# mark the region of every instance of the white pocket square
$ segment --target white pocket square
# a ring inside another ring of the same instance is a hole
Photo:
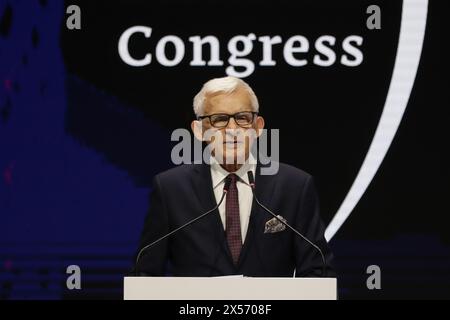
[[[274,233],[283,231],[286,227],[284,224],[274,217],[266,222],[265,224],[265,228],[264,233]],[[281,220],[285,222],[288,222],[282,216],[278,215],[277,217]]]

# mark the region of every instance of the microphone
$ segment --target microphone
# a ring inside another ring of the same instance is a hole
[[[321,249],[315,244],[297,230],[290,225],[287,221],[283,221],[283,219],[281,219],[274,213],[272,211],[262,204],[260,202],[256,195],[255,190],[255,182],[254,178],[253,173],[252,171],[248,171],[247,174],[249,181],[249,186],[250,186],[252,190],[253,196],[257,204],[267,212],[291,230],[297,235],[307,242],[318,251],[322,259],[323,266],[322,267],[322,276],[325,276],[326,266],[325,258]]]
[[[229,189],[231,183],[231,179],[228,175],[225,179],[224,189],[220,200],[216,206],[197,217],[191,220],[179,227],[171,231],[158,239],[147,245],[142,248],[139,252],[136,259],[135,263],[134,274],[138,276],[138,267],[139,261],[145,251],[150,248],[172,235],[181,230],[198,221],[217,209],[223,201]]]

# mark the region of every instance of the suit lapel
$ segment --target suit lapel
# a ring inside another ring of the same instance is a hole
[[[252,244],[255,240],[256,234],[263,231],[265,220],[264,218],[267,216],[266,212],[257,204],[255,199],[253,197],[250,219],[246,237],[239,259],[238,268],[244,260],[247,253]],[[260,172],[261,166],[265,166],[258,163],[256,170],[255,181],[255,193],[257,197],[261,202],[261,203],[270,208],[270,205],[274,191],[273,193],[276,183],[276,176],[270,175],[261,175]]]
[[[202,206],[204,212],[212,208],[217,205],[217,203],[214,192],[212,186],[212,182],[211,173],[209,165],[204,164],[195,165],[195,173],[193,177],[192,183],[193,183],[192,187],[198,199]],[[227,244],[224,228],[220,217],[219,210],[217,209],[210,214],[214,216],[209,220],[212,221],[212,227],[215,233],[221,247],[226,253],[232,265],[233,264],[232,259],[231,253]]]

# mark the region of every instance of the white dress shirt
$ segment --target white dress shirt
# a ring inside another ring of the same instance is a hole
[[[244,243],[249,223],[253,198],[252,190],[248,184],[249,183],[247,173],[248,171],[252,171],[254,177],[256,177],[255,173],[256,169],[256,162],[252,156],[240,169],[233,173],[237,175],[242,180],[246,182],[244,183],[238,179],[236,183],[238,192],[241,233],[242,241]],[[217,161],[214,157],[212,157],[210,166],[211,170],[212,184],[217,204],[219,202],[223,192],[224,180],[231,172],[226,171]],[[225,210],[226,200],[226,196],[224,200],[218,208],[220,216],[224,229],[226,226],[226,214]]]

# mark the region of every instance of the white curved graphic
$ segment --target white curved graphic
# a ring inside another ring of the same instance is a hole
[[[392,77],[382,114],[368,152],[358,173],[356,178],[342,204],[326,229],[325,236],[327,240],[331,239],[343,224],[357,204],[371,182],[382,162],[393,140],[401,121],[409,99],[416,75],[420,59],[426,25],[428,0],[403,0],[401,23],[398,46]]]

